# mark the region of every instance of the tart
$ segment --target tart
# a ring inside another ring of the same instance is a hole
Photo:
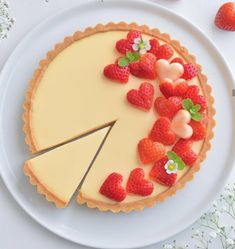
[[[26,161],[24,167],[24,173],[30,177],[30,181],[33,185],[37,185],[38,192],[44,194],[48,201],[53,201],[58,208],[66,207],[75,191],[85,175],[98,149],[101,145],[109,129],[110,128],[104,128],[94,133],[78,140],[66,144],[32,159]]]
[[[26,142],[33,153],[43,151],[60,145],[60,147],[26,162],[25,171],[46,196],[49,191],[54,198],[48,198],[56,203],[58,198],[61,202],[60,207],[66,206],[77,186],[81,185],[77,200],[81,204],[86,203],[88,207],[97,208],[102,211],[109,210],[113,212],[139,210],[163,200],[172,195],[179,189],[184,187],[185,183],[193,178],[194,173],[200,169],[200,163],[205,159],[206,153],[210,148],[210,141],[213,136],[214,118],[213,98],[211,94],[211,88],[207,83],[207,77],[202,74],[201,67],[196,63],[195,59],[178,41],[172,40],[168,34],[162,34],[159,30],[133,24],[123,23],[100,25],[74,34],[55,46],[40,63],[29,85],[24,106],[24,130],[26,134]],[[65,197],[63,191],[67,184],[62,177],[55,180],[59,188],[55,190],[49,186],[53,181],[57,162],[63,156],[74,162],[66,167],[67,172],[75,170],[72,165],[77,165],[77,178],[73,177],[74,183]],[[101,150],[97,138],[100,129],[110,125],[110,130],[102,130],[107,134]],[[68,148],[72,139],[78,139],[77,155],[70,155]],[[88,148],[82,145],[83,140],[94,138],[94,147]],[[56,155],[52,164],[49,157],[53,151]],[[85,172],[89,168],[84,180],[80,185]],[[81,164],[79,154],[84,157]]]

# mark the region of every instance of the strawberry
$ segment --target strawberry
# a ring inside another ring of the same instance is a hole
[[[140,31],[134,30],[130,30],[127,35],[127,39],[129,42],[133,44],[135,39],[137,38],[141,38],[142,36]]]
[[[160,143],[154,142],[148,138],[145,138],[141,140],[140,141],[138,144],[138,151],[140,159],[143,164],[146,164],[153,163],[160,159],[166,155],[166,149],[164,145]]]
[[[149,40],[151,48],[148,52],[154,54],[156,56],[157,51],[160,45],[157,39],[151,39]]]
[[[154,186],[152,182],[148,180],[144,179],[144,170],[141,168],[137,168],[133,170],[132,170],[128,179],[126,189],[128,193],[137,194],[137,195],[146,196],[150,195],[153,192]]]
[[[184,64],[184,63],[183,59],[179,57],[176,57],[172,59],[171,62],[172,63],[178,63],[182,65]]]
[[[132,44],[126,39],[120,39],[120,40],[116,42],[116,49],[122,54],[126,54],[127,51],[132,51]]]
[[[196,161],[197,157],[196,153],[191,149],[191,147],[193,143],[192,139],[179,139],[175,145],[174,145],[172,149],[177,155],[181,157],[185,164],[189,166],[192,166],[195,161]]]
[[[167,99],[163,97],[158,97],[155,101],[154,105],[155,109],[160,116],[162,116],[167,117],[171,119],[181,108],[182,110],[182,98],[174,96]]]
[[[159,47],[156,52],[155,54],[158,60],[159,59],[164,59],[168,60],[169,59],[173,56],[174,52],[172,48],[167,44],[166,44],[159,46]]]
[[[228,2],[224,4],[223,4],[218,11],[215,18],[215,25],[219,28],[223,30],[231,31],[235,31],[235,2]]]
[[[188,89],[188,84],[186,82],[182,82],[175,84],[175,87],[172,83],[165,81],[166,82],[162,82],[159,86],[160,90],[165,97],[168,98],[172,96],[184,96]]]
[[[206,132],[206,128],[203,124],[202,122],[198,122],[193,120],[191,120],[189,124],[192,128],[193,130],[193,134],[191,138],[194,140],[201,140],[205,138]]]
[[[146,53],[141,57],[139,62],[134,62],[129,65],[130,69],[130,72],[135,76],[140,78],[151,79],[155,79],[156,77],[156,70],[155,68],[156,58],[153,54],[149,53]]]
[[[172,132],[170,128],[171,124],[169,118],[165,117],[161,117],[156,121],[155,122],[149,135],[149,138],[153,140],[154,141],[161,143],[165,145],[173,145],[176,139],[176,135]]]
[[[152,106],[154,94],[154,89],[153,85],[147,82],[145,82],[140,85],[139,90],[134,89],[130,90],[127,94],[127,100],[133,105],[139,108],[146,110],[150,110],[150,109]]]
[[[205,97],[199,94],[199,87],[195,85],[190,85],[192,86],[189,86],[187,91],[184,96],[185,100],[186,98],[190,98],[193,102],[195,104],[199,104],[201,107],[200,111],[202,112],[207,108],[207,104],[206,99]]]
[[[182,76],[180,77],[186,80],[189,80],[195,77],[196,75],[197,77],[197,68],[191,63],[187,63],[189,64],[185,64],[183,65],[184,69],[184,72]]]
[[[174,88],[173,84],[167,81],[163,81],[165,82],[160,83],[159,88],[162,94],[167,98],[168,98],[174,95]]]
[[[164,167],[168,160],[168,159],[169,158],[165,157],[156,162],[150,172],[150,178],[154,180],[158,183],[162,185],[170,187],[174,185],[176,181],[177,177],[177,173],[168,174],[166,171],[165,167]]]
[[[99,191],[101,194],[105,196],[118,202],[119,202],[123,201],[126,197],[126,189],[121,186],[123,179],[122,175],[119,174],[115,172],[108,176],[102,185]]]
[[[124,67],[121,67],[116,64],[110,64],[105,67],[103,72],[106,77],[114,81],[116,81],[122,83],[127,83],[129,79],[129,76],[130,70],[128,66]]]

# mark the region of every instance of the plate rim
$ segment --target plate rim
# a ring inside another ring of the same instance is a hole
[[[233,75],[230,67],[222,54],[213,41],[201,29],[186,18],[172,10],[165,7],[157,3],[153,2],[149,0],[143,0],[140,2],[137,0],[131,0],[127,1],[132,3],[142,5],[142,4],[151,6],[154,8],[158,8],[159,10],[164,12],[175,17],[191,26],[194,30],[210,44],[221,60],[227,70],[233,86],[235,86],[235,79]],[[114,245],[111,247],[103,244],[97,247],[94,242],[87,243],[83,242],[79,242],[64,234],[59,231],[47,226],[45,222],[41,221],[38,217],[29,211],[26,205],[22,202],[18,196],[14,191],[7,180],[4,178],[3,173],[0,166],[0,176],[4,184],[16,202],[24,211],[28,215],[35,221],[42,226],[51,232],[67,240],[81,245],[93,247],[97,248],[112,249],[120,248]],[[87,0],[86,2],[74,4],[72,7],[66,8],[46,18],[35,26],[28,32],[23,37],[17,45],[13,50],[7,59],[0,73],[0,92],[3,86],[2,80],[3,76],[9,65],[11,61],[14,56],[15,51],[17,51],[27,39],[39,29],[47,23],[60,16],[62,16],[71,11],[75,8],[79,8],[88,4],[97,3],[97,0]],[[123,248],[139,248],[145,246],[149,246],[158,243],[167,239],[181,232],[187,228],[195,222],[205,211],[209,207],[209,203],[219,195],[219,193],[210,194],[210,199],[201,211],[198,217],[195,217],[188,222],[181,226],[177,231],[173,232],[160,240],[156,241],[151,241],[145,242],[141,244],[124,247],[120,247]],[[219,185],[219,190],[221,191],[226,183],[233,170],[235,162],[235,153],[232,157],[232,166],[228,172],[226,172],[224,179]],[[4,96],[0,103],[0,111],[2,111],[4,101],[5,97]],[[109,0],[109,3],[121,3],[117,0]],[[0,145],[2,150],[2,142]],[[232,101],[231,105],[234,105]],[[235,142],[232,143],[235,145]]]

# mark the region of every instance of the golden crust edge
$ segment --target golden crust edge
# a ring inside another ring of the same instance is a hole
[[[24,174],[29,177],[29,180],[32,185],[36,186],[36,189],[39,194],[44,195],[49,202],[53,202],[57,208],[64,208],[66,207],[68,203],[61,200],[54,194],[47,189],[38,179],[34,173],[31,169],[30,166],[30,162],[28,161],[26,161],[23,167]]]
[[[29,147],[32,153],[40,151],[39,150],[33,136],[30,124],[30,114],[33,97],[42,76],[47,67],[50,63],[62,50],[66,48],[74,42],[85,37],[92,35],[98,32],[102,32],[120,30],[127,31],[133,29],[138,30],[145,34],[151,35],[164,41],[174,47],[175,50],[188,62],[194,63],[197,67],[199,72],[198,75],[203,93],[206,97],[208,105],[208,116],[207,135],[196,162],[180,180],[172,187],[160,194],[156,196],[138,201],[129,203],[121,203],[111,204],[93,200],[86,198],[80,192],[77,198],[78,203],[86,205],[91,208],[97,208],[101,211],[111,211],[115,213],[120,211],[127,212],[134,210],[139,211],[146,207],[151,207],[158,202],[162,202],[169,197],[175,195],[178,190],[184,188],[187,182],[191,181],[193,178],[195,173],[200,170],[200,164],[206,157],[206,153],[211,147],[210,140],[214,137],[213,129],[216,123],[214,118],[215,112],[213,105],[214,99],[211,93],[211,88],[207,81],[207,77],[202,72],[201,67],[198,63],[197,65],[195,56],[191,55],[186,48],[181,45],[179,41],[171,39],[170,35],[166,33],[161,33],[159,29],[151,29],[146,25],[140,25],[133,23],[128,24],[124,22],[116,23],[111,22],[105,25],[99,24],[94,27],[89,27],[82,31],[77,31],[71,36],[65,37],[63,42],[55,45],[54,49],[48,52],[45,59],[41,60],[38,68],[34,73],[33,77],[30,81],[23,106],[25,111],[23,115],[24,126],[23,129],[26,135],[25,140],[26,143]],[[30,178],[33,179],[32,174]]]

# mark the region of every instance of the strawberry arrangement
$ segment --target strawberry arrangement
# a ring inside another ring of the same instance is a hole
[[[141,163],[147,167],[152,167],[148,175],[143,168],[136,168],[131,171],[125,187],[123,183],[123,176],[118,173],[114,172],[107,177],[100,189],[101,194],[115,201],[120,202],[124,200],[128,194],[147,196],[151,195],[154,190],[154,186],[152,181],[167,187],[173,186],[177,180],[177,172],[184,169],[186,166],[191,167],[197,161],[197,155],[192,148],[194,142],[205,139],[206,134],[207,116],[207,105],[206,98],[200,94],[200,88],[192,81],[198,75],[197,67],[191,63],[185,63],[183,59],[179,57],[174,57],[174,51],[170,45],[166,44],[162,44],[155,38],[148,40],[142,37],[141,31],[131,30],[125,38],[116,42],[116,49],[122,56],[116,60],[114,64],[107,65],[104,69],[104,76],[115,82],[123,84],[129,81],[130,75],[147,80],[155,80],[157,84],[147,82],[143,82],[138,89],[133,89],[126,93],[127,102],[134,107],[147,112],[153,108],[157,114],[159,116],[150,129],[146,137],[140,140],[137,146],[138,155]],[[155,87],[158,87],[162,95],[155,98]]]

